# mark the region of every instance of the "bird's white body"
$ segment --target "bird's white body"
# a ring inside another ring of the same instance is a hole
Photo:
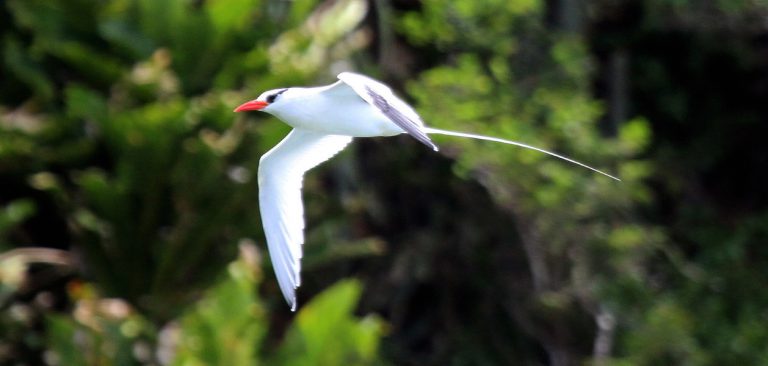
[[[356,95],[351,89],[341,86],[340,81],[328,87],[304,88],[291,88],[283,94],[285,106],[277,110],[268,112],[279,118],[292,127],[314,131],[322,133],[358,137],[391,136],[403,133],[403,129],[394,124],[384,115],[380,113],[374,113],[374,108]],[[347,103],[339,103],[338,100],[347,100]],[[329,111],[329,106],[335,106],[333,111]],[[360,116],[370,117],[361,121]],[[347,96],[344,92],[341,88],[347,89]]]
[[[240,106],[235,111],[261,110],[277,117],[294,128],[290,134],[261,158],[258,174],[260,212],[271,259],[282,293],[293,311],[296,307],[295,289],[300,285],[300,273],[305,224],[301,196],[301,185],[305,172],[334,156],[348,145],[354,137],[390,136],[406,133],[434,150],[438,149],[427,134],[440,134],[505,143],[539,151],[582,166],[613,178],[618,179],[600,171],[560,155],[521,143],[498,138],[426,127],[417,113],[406,103],[393,94],[388,86],[365,76],[347,72],[338,75],[339,81],[328,86],[305,88],[291,88],[271,90]]]
[[[268,107],[261,109],[279,118],[292,127],[324,133],[358,137],[392,136],[406,132],[374,105],[366,88],[385,99],[387,103],[401,112],[418,127],[423,127],[424,125],[417,113],[393,94],[390,88],[368,77],[347,72],[339,75],[339,81],[328,86],[305,88],[290,88],[283,91],[278,100],[280,104],[279,108]]]

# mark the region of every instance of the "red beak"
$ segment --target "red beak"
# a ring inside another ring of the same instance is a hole
[[[254,101],[250,101],[246,102],[234,109],[234,112],[251,111],[255,110],[257,111],[262,109],[269,105],[270,104],[264,101],[252,100]]]

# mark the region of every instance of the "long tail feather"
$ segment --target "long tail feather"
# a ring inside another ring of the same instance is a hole
[[[453,131],[433,128],[428,127],[424,127],[424,131],[429,134],[437,134],[460,137],[483,140],[502,143],[521,147],[541,152],[555,157],[591,170],[611,178],[620,182],[620,179],[582,163],[552,152],[539,148],[513,141],[494,137]]]

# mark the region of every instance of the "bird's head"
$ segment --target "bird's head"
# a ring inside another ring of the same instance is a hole
[[[258,111],[270,112],[271,109],[280,107],[282,94],[289,90],[288,88],[282,88],[267,91],[261,94],[258,98],[244,103],[237,107],[233,112]]]

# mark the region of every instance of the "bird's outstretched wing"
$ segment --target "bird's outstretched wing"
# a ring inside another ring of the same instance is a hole
[[[258,171],[259,201],[262,222],[273,266],[281,291],[292,310],[296,310],[296,299],[295,290],[300,284],[300,262],[304,240],[304,213],[301,194],[303,176],[305,172],[334,156],[353,140],[351,136],[327,135],[305,130],[294,129],[276,146],[269,151],[261,158]]]
[[[365,76],[348,72],[344,72],[337,75],[338,79],[353,89],[355,93],[368,103],[378,109],[394,123],[416,139],[436,151],[439,149],[431,140],[427,134],[423,129],[424,123],[415,111],[410,106],[395,95],[389,87],[375,80]]]

